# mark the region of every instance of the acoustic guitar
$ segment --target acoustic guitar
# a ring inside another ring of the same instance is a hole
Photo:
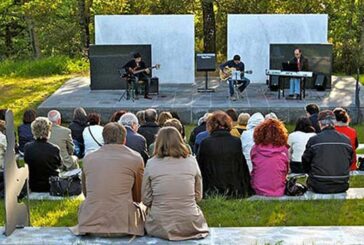
[[[229,79],[235,72],[239,72],[240,74],[238,75],[245,74],[251,74],[254,72],[251,70],[247,70],[244,72],[242,72],[235,69],[237,68],[231,67],[225,67],[223,72],[221,69],[219,73],[221,81],[225,81]]]
[[[149,70],[156,69],[156,70],[160,69],[160,64],[155,64],[157,65],[153,65],[153,66],[138,70],[133,70],[132,72],[130,71],[126,72],[121,76],[124,78],[130,78],[140,73],[145,72],[149,69]],[[137,67],[133,69],[138,69],[138,67]]]

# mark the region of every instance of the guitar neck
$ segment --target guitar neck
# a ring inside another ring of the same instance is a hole
[[[133,73],[134,75],[140,73],[144,72],[148,69],[154,69],[155,68],[153,65],[152,67],[148,67],[144,69],[135,71]]]

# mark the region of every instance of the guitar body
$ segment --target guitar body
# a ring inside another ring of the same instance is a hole
[[[236,70],[237,72],[236,68],[232,67],[225,67],[223,71],[221,69],[219,72],[220,80],[223,81],[227,81],[232,75]],[[251,74],[253,73],[252,70],[248,70],[243,73],[244,74]]]

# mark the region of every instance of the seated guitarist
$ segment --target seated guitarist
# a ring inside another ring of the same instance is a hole
[[[130,80],[128,80],[128,86],[132,85],[129,83],[134,82],[135,90],[135,94],[138,95],[139,93],[137,83],[138,85],[138,81],[143,81],[144,89],[144,98],[147,99],[153,99],[148,95],[149,93],[150,75],[150,69],[148,69],[143,61],[140,53],[135,53],[133,57],[135,58],[126,63],[123,67],[124,68],[126,72],[130,74]],[[134,72],[144,69],[145,69],[145,72],[141,72],[137,74],[134,74]],[[130,97],[129,90],[127,90],[127,99],[131,98]]]
[[[243,92],[250,83],[250,80],[245,77],[244,76],[245,66],[241,59],[239,55],[234,55],[233,60],[229,60],[226,62],[220,65],[220,70],[227,75],[230,75],[226,72],[225,67],[231,68],[235,68],[236,70],[241,72],[240,76],[240,80],[234,80],[230,77],[228,80],[229,84],[229,95],[231,100],[236,100],[236,98],[234,95],[234,83],[240,84],[238,88],[240,92]]]

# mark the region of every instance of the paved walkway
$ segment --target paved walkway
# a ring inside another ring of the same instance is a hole
[[[250,244],[256,245],[263,244],[313,244],[318,245],[323,244],[327,245],[340,244],[364,244],[364,226],[348,226],[346,227],[257,227],[235,228],[210,228],[210,234],[207,238],[200,240],[177,242],[170,242],[163,240],[146,236],[137,238],[130,237],[120,238],[77,237],[71,234],[69,230],[63,227],[55,228],[32,228],[18,229],[10,237],[0,236],[0,244],[25,244],[29,245],[36,244],[36,245],[45,244],[49,245],[58,244],[66,245],[71,244],[165,244],[198,244],[202,245],[213,244],[219,245]]]

